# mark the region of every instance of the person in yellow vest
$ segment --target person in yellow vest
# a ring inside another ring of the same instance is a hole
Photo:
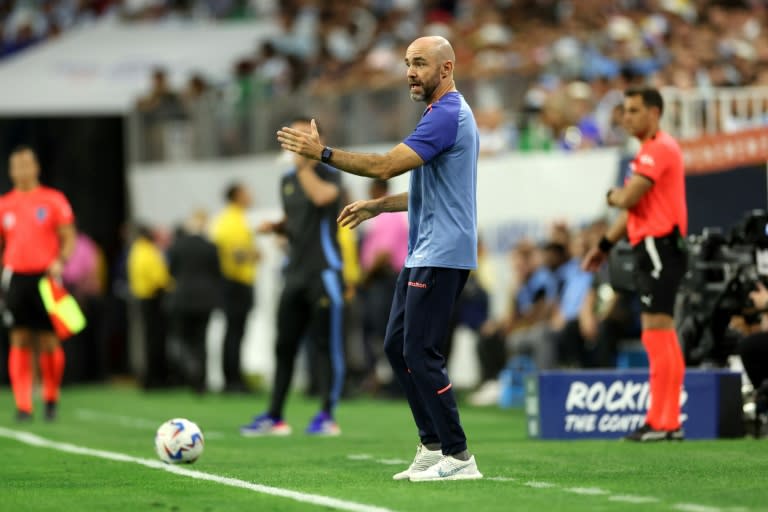
[[[130,248],[128,256],[127,267],[129,286],[132,294],[138,301],[140,310],[145,348],[145,369],[142,381],[144,389],[162,388],[168,385],[168,369],[166,353],[166,323],[163,308],[163,299],[171,281],[166,262],[160,249],[153,240],[153,234],[147,226],[137,226],[135,239]]]
[[[233,183],[226,189],[225,196],[227,205],[214,220],[211,229],[211,237],[218,249],[223,279],[223,307],[226,318],[226,330],[223,347],[223,369],[225,381],[225,392],[246,392],[247,388],[242,380],[240,353],[248,315],[254,304],[254,286],[260,254],[256,246],[254,231],[248,224],[246,213],[252,202],[250,191],[241,183]]]
[[[362,273],[358,251],[358,243],[357,234],[352,228],[339,226],[338,228],[337,237],[342,257],[342,276],[345,286],[345,299],[350,300],[354,297],[356,288],[360,283],[362,279]]]

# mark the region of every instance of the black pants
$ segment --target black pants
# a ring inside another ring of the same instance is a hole
[[[469,274],[468,270],[428,267],[406,268],[401,271],[397,283],[385,339],[385,351],[396,377],[406,394],[423,445],[440,443],[443,453],[449,456],[467,450],[466,437],[460,422],[457,403],[445,367],[445,360],[441,351],[448,333],[449,321],[455,304]]]
[[[507,358],[505,343],[505,338],[502,332],[498,331],[487,336],[479,336],[477,344],[476,351],[480,365],[481,375],[481,383],[493,380],[498,379],[499,374],[504,368],[506,364]]]
[[[757,388],[768,379],[768,332],[761,332],[745,337],[741,342],[739,346],[739,350],[744,368],[753,386]]]
[[[241,369],[241,346],[245,331],[247,319],[253,304],[253,287],[234,281],[226,281],[224,285],[224,309],[226,320],[226,330],[223,345],[223,370],[226,388],[232,389],[243,388]]]
[[[162,305],[164,296],[160,294],[152,298],[139,300],[142,324],[144,333],[146,363],[143,382],[145,388],[165,387],[168,383],[168,369],[166,349],[166,322]]]
[[[343,336],[343,293],[340,273],[334,270],[327,270],[322,273],[298,282],[288,277],[280,297],[277,316],[276,369],[269,414],[275,417],[282,417],[286,398],[292,380],[296,359],[302,339],[306,337],[313,343],[314,356],[317,366],[318,393],[323,397],[322,409],[331,414],[341,395],[343,389],[345,370],[345,362]]]
[[[185,384],[195,390],[201,392],[205,390],[206,384],[206,367],[207,363],[206,336],[210,315],[210,311],[184,311],[174,313],[174,331],[179,342],[180,340],[183,357],[178,361],[180,373]]]

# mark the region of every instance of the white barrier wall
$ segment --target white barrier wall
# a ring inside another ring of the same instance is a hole
[[[511,282],[505,250],[509,244],[522,235],[541,237],[552,220],[565,220],[574,225],[591,220],[605,212],[604,202],[605,192],[615,181],[619,157],[613,149],[573,154],[552,154],[508,155],[480,160],[478,172],[478,219],[481,235],[489,249],[498,278],[496,289],[492,290],[496,313],[505,307]],[[155,225],[170,226],[180,221],[195,208],[202,207],[214,213],[222,207],[224,188],[234,180],[244,182],[253,192],[256,207],[251,217],[254,223],[266,218],[278,219],[281,215],[278,191],[280,176],[291,166],[284,155],[273,154],[264,156],[204,162],[180,162],[134,166],[128,174],[133,217]],[[273,367],[274,317],[280,282],[279,270],[282,256],[272,237],[261,237],[260,244],[264,254],[257,289],[257,305],[250,318],[243,354],[245,371],[262,373],[270,380]],[[219,345],[223,327],[219,318],[211,324],[210,349],[211,377],[214,388],[221,379],[218,364]],[[471,385],[474,381],[474,362],[462,356],[453,358],[460,369],[452,369],[456,386]],[[344,182],[352,199],[365,198],[368,179],[345,175]],[[408,174],[391,181],[391,193],[407,191]],[[384,152],[391,146],[357,148],[364,151]],[[457,354],[472,354],[471,350],[461,346],[457,346]]]

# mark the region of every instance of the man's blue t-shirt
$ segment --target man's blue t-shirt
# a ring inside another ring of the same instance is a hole
[[[457,92],[449,92],[427,107],[420,121],[412,133],[403,141],[426,162],[413,171],[410,178],[408,211],[409,223],[409,242],[405,267],[440,267],[466,269],[474,269],[477,265],[477,223],[476,200],[477,164],[479,149],[479,136],[473,113],[461,94]]]

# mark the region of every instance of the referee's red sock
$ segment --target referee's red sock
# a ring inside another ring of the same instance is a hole
[[[667,359],[667,350],[666,346],[667,330],[653,329],[645,329],[641,335],[642,342],[648,355],[649,365],[650,404],[647,413],[645,423],[655,429],[659,430],[663,429],[663,413],[669,385],[669,367]]]
[[[680,418],[681,412],[680,397],[683,384],[685,369],[685,364],[682,352],[677,335],[675,330],[663,331],[666,334],[665,345],[667,352],[666,358],[668,362],[669,382],[662,412],[661,423],[663,429],[671,431],[680,428]]]
[[[8,363],[9,375],[17,408],[21,412],[32,413],[32,397],[33,375],[32,363],[33,359],[31,349],[13,346],[10,349]]]
[[[39,359],[43,390],[43,398],[45,402],[57,402],[59,398],[60,386],[62,380],[65,364],[65,355],[63,350],[59,345],[52,351],[41,353]]]

